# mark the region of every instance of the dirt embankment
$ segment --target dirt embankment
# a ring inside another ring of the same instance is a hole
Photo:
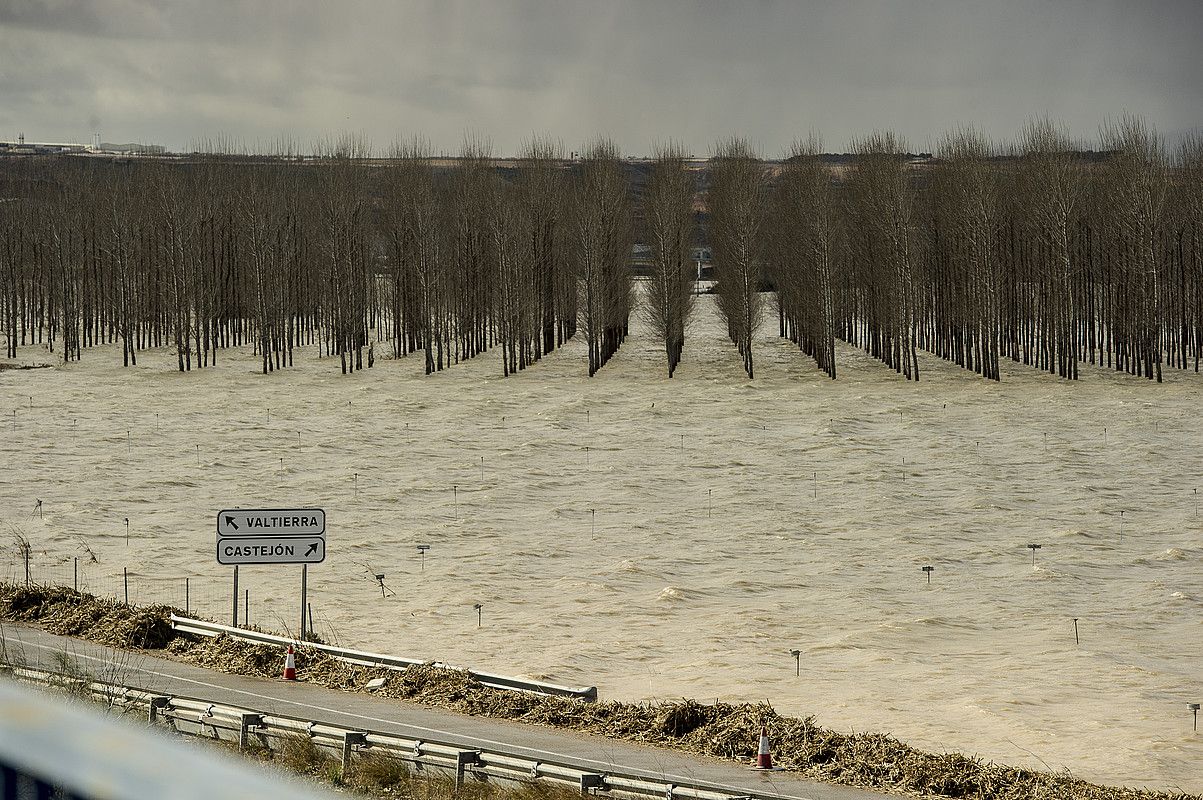
[[[654,704],[607,701],[595,703],[496,690],[483,686],[467,673],[423,664],[398,672],[347,665],[319,652],[302,649],[296,656],[300,679],[342,690],[362,691],[369,680],[383,676],[387,683],[377,694],[474,715],[505,718],[746,762],[755,757],[761,725],[769,729],[777,765],[821,781],[928,796],[995,800],[1203,800],[1199,795],[1099,786],[1063,773],[1039,772],[997,764],[961,754],[924,753],[882,733],[844,734],[818,727],[813,720],[782,717],[766,704],[701,704],[691,700]],[[137,608],[60,588],[0,585],[0,620],[37,625],[53,633],[80,637],[118,648],[156,651],[164,655],[228,673],[277,678],[282,667],[279,648],[230,639],[176,635],[168,619],[173,609],[163,606]]]

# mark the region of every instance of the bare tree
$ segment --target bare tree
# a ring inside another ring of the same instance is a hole
[[[1036,322],[1039,365],[1065,378],[1077,379],[1079,354],[1077,332],[1079,319],[1074,301],[1074,287],[1081,263],[1075,263],[1074,232],[1079,223],[1080,205],[1086,188],[1081,160],[1075,154],[1080,148],[1051,120],[1044,118],[1031,121],[1023,131],[1020,145],[1022,152],[1017,183],[1017,197],[1023,197],[1023,206],[1019,211],[1025,235],[1026,259],[1033,267],[1039,282],[1039,295],[1033,297],[1030,314]]]
[[[632,285],[629,266],[632,243],[632,216],[628,181],[617,147],[607,140],[600,140],[586,150],[573,192],[573,216],[571,238],[578,282],[579,304],[589,351],[589,376],[593,376],[617,350],[626,334],[631,304]]]
[[[813,134],[807,141],[795,143],[776,181],[768,214],[770,222],[765,236],[769,254],[768,274],[776,290],[780,336],[790,338],[832,378],[836,375],[835,352],[835,312],[832,279],[832,262],[836,245],[834,239],[838,228],[832,194],[832,175],[821,159],[821,141]]]
[[[998,358],[1001,333],[999,294],[1000,270],[1000,178],[992,145],[976,129],[962,128],[947,134],[941,141],[938,161],[932,169],[924,199],[927,269],[927,282],[922,295],[921,339],[923,348],[987,377],[999,380]]]
[[[668,377],[672,377],[681,358],[686,327],[695,303],[695,275],[691,255],[695,237],[695,223],[693,206],[696,187],[695,177],[686,167],[684,149],[672,143],[655,149],[653,166],[643,194],[644,241],[650,250],[651,268],[646,297],[646,312],[651,328],[663,342],[667,361]]]
[[[916,274],[918,270],[917,235],[914,213],[915,189],[905,163],[907,152],[893,133],[875,133],[852,144],[858,160],[848,180],[844,218],[847,241],[848,274],[851,282],[852,302],[858,320],[850,332],[852,341],[908,378],[919,379],[919,371],[916,350]]]
[[[525,146],[521,158],[521,165],[514,178],[515,200],[523,206],[523,216],[530,253],[529,284],[527,288],[534,301],[530,323],[538,328],[528,333],[527,356],[519,361],[519,368],[554,350],[570,337],[575,323],[575,279],[566,241],[567,221],[565,210],[567,198],[567,180],[562,146],[549,138],[535,137]]]
[[[763,165],[745,140],[734,138],[719,144],[711,161],[710,214],[710,235],[717,285],[717,305],[743,361],[744,368],[749,378],[754,377],[752,341],[761,320],[763,305],[759,290],[762,276],[762,254],[761,227],[765,210],[767,178]]]
[[[1102,176],[1104,197],[1102,234],[1111,240],[1129,304],[1129,319],[1126,326],[1130,337],[1134,357],[1127,360],[1134,373],[1161,382],[1164,349],[1163,332],[1167,318],[1163,280],[1171,253],[1166,235],[1168,227],[1164,208],[1168,189],[1167,158],[1163,144],[1154,130],[1137,117],[1126,116],[1102,126],[1100,137],[1102,149],[1115,154],[1104,163]]]

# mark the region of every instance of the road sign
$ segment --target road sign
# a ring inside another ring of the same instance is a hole
[[[325,529],[325,513],[323,509],[313,508],[301,509],[240,509],[224,510],[219,513],[217,519],[217,533],[219,537],[241,537],[324,535]]]
[[[325,540],[323,535],[309,536],[250,536],[218,537],[217,542],[217,559],[220,564],[229,565],[268,564],[304,564],[321,563],[325,556]]]

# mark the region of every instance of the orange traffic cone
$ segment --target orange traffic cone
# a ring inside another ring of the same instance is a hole
[[[758,770],[771,770],[775,771],[772,761],[770,750],[769,740],[766,728],[762,725],[759,741],[758,752],[755,769]]]
[[[287,650],[286,655],[286,660],[284,669],[283,680],[290,681],[297,681],[294,648],[290,645]]]

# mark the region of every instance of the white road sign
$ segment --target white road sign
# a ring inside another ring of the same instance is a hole
[[[325,531],[325,513],[323,509],[313,508],[301,509],[240,509],[224,510],[219,513],[217,519],[217,533],[219,537],[309,536],[322,536]]]
[[[220,564],[229,565],[264,564],[310,564],[325,561],[325,535],[295,536],[268,535],[264,536],[249,536],[217,537],[217,559]]]

